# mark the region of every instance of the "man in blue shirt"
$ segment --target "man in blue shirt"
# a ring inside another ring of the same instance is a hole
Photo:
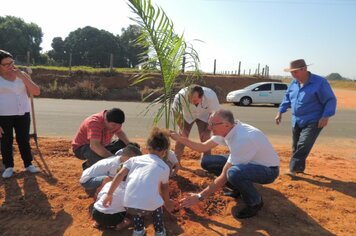
[[[275,118],[277,125],[282,121],[282,113],[286,112],[289,107],[291,107],[292,115],[293,141],[292,152],[292,157],[290,161],[289,170],[285,173],[293,176],[297,173],[303,173],[305,169],[305,165],[306,159],[314,144],[320,132],[328,123],[329,118],[335,114],[336,108],[336,98],[329,84],[325,78],[311,73],[307,70],[307,66],[303,58],[290,62],[290,67],[283,71],[290,72],[295,79],[290,84],[286,92],[284,99],[280,105],[279,110]]]

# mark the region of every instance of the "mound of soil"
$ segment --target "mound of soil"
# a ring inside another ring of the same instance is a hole
[[[235,219],[231,212],[244,206],[242,201],[222,196],[220,191],[190,209],[177,208],[172,214],[165,213],[165,224],[169,235],[335,235],[356,235],[355,217],[356,213],[356,156],[354,148],[355,142],[351,140],[346,146],[339,142],[337,147],[326,144],[318,144],[310,155],[306,174],[293,178],[282,174],[273,184],[257,187],[263,196],[265,205],[256,217],[242,220]],[[23,171],[22,163],[16,146],[15,149],[15,174],[12,178],[5,180],[0,177],[0,235],[68,235],[72,236],[95,235],[118,235],[118,232],[109,230],[103,231],[93,228],[89,212],[93,203],[93,199],[87,195],[79,183],[81,172],[81,161],[73,156],[70,151],[70,140],[53,138],[40,138],[40,152],[34,150],[35,156],[34,164],[40,168],[41,173],[34,175]],[[198,192],[212,182],[214,177],[201,169],[199,163],[199,153],[186,149],[182,161],[183,167],[179,174],[170,181],[171,193],[171,198],[177,201],[183,197],[189,192]],[[275,145],[281,159],[281,174],[287,169],[290,154],[290,147],[283,144]],[[149,235],[153,235],[154,230],[150,218],[146,222]],[[119,235],[132,235],[132,227],[119,232]],[[221,148],[216,148],[214,153],[223,153],[228,150]]]

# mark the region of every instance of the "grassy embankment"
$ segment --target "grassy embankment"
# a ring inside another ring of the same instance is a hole
[[[332,88],[337,89],[344,89],[349,90],[356,91],[356,81],[348,80],[329,80],[329,82]],[[289,84],[291,81],[291,79],[287,78],[289,79],[283,79],[282,82]]]
[[[69,98],[99,99],[110,100],[115,100],[115,97],[112,97],[117,94],[117,90],[112,93],[106,88],[97,84],[93,83],[93,81],[86,80],[81,82],[74,85],[66,85],[58,86],[57,81],[56,79],[53,83],[41,86],[42,90],[42,97]],[[356,82],[343,80],[344,81],[329,81],[332,87],[338,89],[345,89],[349,90],[356,91]],[[110,73],[108,68],[95,68],[83,66],[76,66],[71,68],[72,73],[80,71],[96,74],[94,73],[101,73],[106,72]],[[38,69],[54,71],[68,71],[69,76],[69,67],[43,66],[33,66],[32,69]],[[112,72],[121,73],[128,73],[139,72],[138,68],[113,68]],[[290,83],[291,78],[286,78],[281,80],[286,83]],[[233,77],[233,75],[218,75],[216,76]],[[121,95],[124,91],[120,91]],[[141,91],[141,93],[145,93],[145,91]],[[212,76],[211,74],[208,75]]]

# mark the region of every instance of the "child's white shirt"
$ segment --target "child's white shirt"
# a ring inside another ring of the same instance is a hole
[[[95,177],[104,176],[114,177],[116,174],[118,169],[122,163],[121,162],[121,156],[112,156],[114,157],[110,157],[100,160],[90,167],[84,170],[80,179],[80,183],[85,183],[89,180]]]
[[[111,181],[107,183],[106,183],[99,193],[98,192],[97,200],[94,205],[94,208],[100,212],[106,214],[115,214],[117,213],[126,211],[124,207],[123,202],[125,191],[125,182],[120,183],[120,185],[116,188],[114,192],[113,191],[112,204],[106,208],[103,204],[103,202],[106,197],[109,190],[111,186],[112,182]]]
[[[159,157],[153,154],[148,154],[140,156],[133,157],[124,163],[123,167],[129,170],[126,181],[126,188],[124,200],[124,206],[127,207],[134,208],[151,211],[155,210],[164,204],[163,199],[160,194],[160,184],[168,184],[170,170],[167,164]]]

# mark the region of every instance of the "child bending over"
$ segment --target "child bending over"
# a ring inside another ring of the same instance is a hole
[[[134,156],[138,156],[142,155],[141,151],[136,145],[128,144],[120,153],[120,155],[107,158],[100,160],[90,167],[84,170],[80,179],[80,183],[86,190],[91,191],[95,191],[97,188],[100,192],[100,187],[104,186],[104,184],[112,180],[112,178],[116,175],[119,168],[125,161]]]
[[[144,216],[148,214],[152,215],[156,235],[166,235],[166,231],[164,227],[163,216],[163,205],[170,213],[174,207],[173,201],[169,197],[169,180],[170,168],[162,159],[166,156],[170,146],[169,131],[154,127],[146,143],[148,151],[148,154],[138,157],[134,157],[125,162],[123,167],[115,177],[111,186],[102,204],[108,207],[113,204],[113,195],[115,190],[126,176],[126,186],[123,205],[132,216],[133,214],[134,228],[133,236],[137,236],[144,235],[146,231],[144,225]]]

